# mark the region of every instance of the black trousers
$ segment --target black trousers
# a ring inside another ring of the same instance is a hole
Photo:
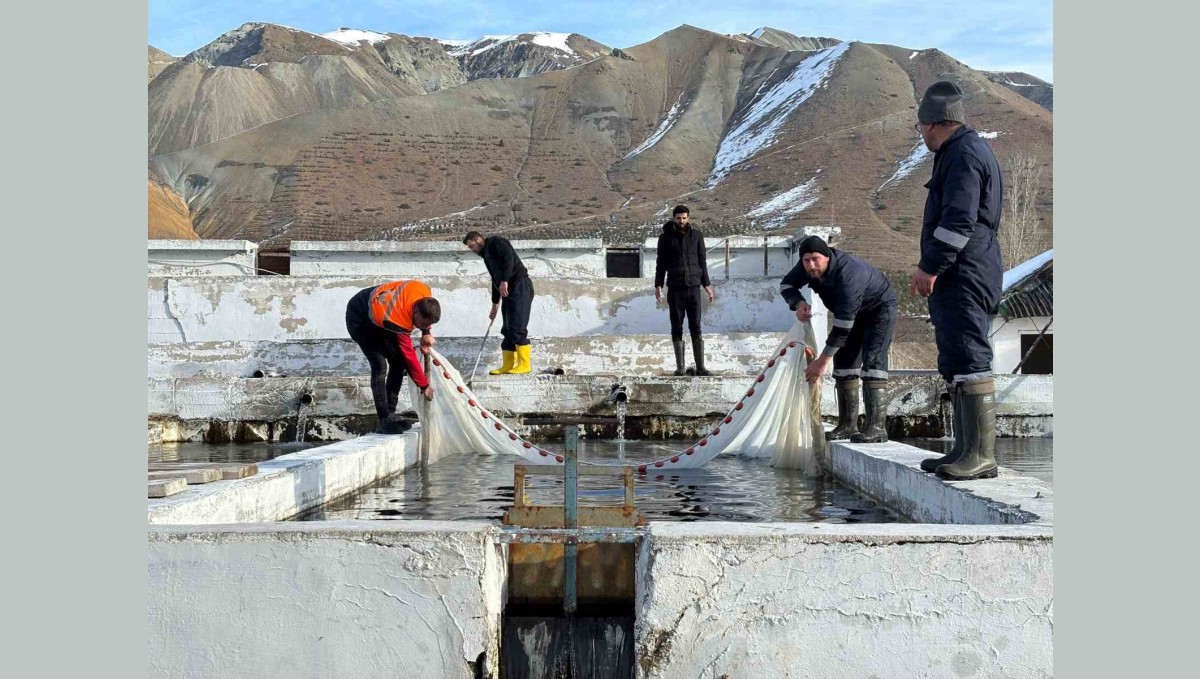
[[[870,380],[888,380],[888,354],[893,338],[897,315],[898,302],[893,299],[871,310],[861,311],[856,317],[845,344],[833,357],[833,375],[836,381],[859,378]]]
[[[1000,294],[1001,268],[999,251],[995,236],[991,235],[988,241],[978,245],[973,241],[960,253],[956,264],[938,276],[928,302],[938,353],[938,371],[946,382],[961,382],[990,377],[992,372],[993,351],[989,337],[992,321],[998,309]]]
[[[698,286],[692,287],[668,287],[667,294],[671,328],[671,335],[674,341],[682,340],[683,334],[683,323],[686,315],[690,335],[694,338],[701,337],[701,320],[702,316],[701,305],[702,288]]]
[[[529,345],[527,328],[531,312],[532,303],[535,295],[533,286],[530,278],[524,277],[510,285],[508,297],[501,297],[501,305],[502,325],[501,330],[502,340],[501,349],[507,351],[515,351],[517,346]]]
[[[406,370],[401,355],[396,334],[378,327],[369,320],[369,299],[372,288],[367,288],[356,294],[346,306],[346,325],[349,335],[358,345],[368,360],[371,372],[370,386],[377,415],[382,419],[395,412],[398,404],[398,397]]]

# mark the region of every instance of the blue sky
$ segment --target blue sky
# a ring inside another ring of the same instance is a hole
[[[819,0],[788,2],[784,0],[660,1],[607,0],[602,2],[484,0],[362,0],[357,2],[298,0],[209,0],[148,0],[149,43],[172,54],[182,56],[243,23],[254,20],[278,23],[320,34],[344,27],[452,39],[472,39],[485,34],[507,34],[531,31],[577,32],[615,48],[640,44],[684,23],[720,33],[742,33],[767,25],[797,34],[892,44],[917,49],[936,47],[976,69],[1023,71],[1052,82],[1053,12],[1051,0],[1018,0],[982,3],[908,0]]]

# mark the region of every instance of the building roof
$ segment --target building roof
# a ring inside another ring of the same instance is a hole
[[[1002,282],[1002,293],[999,312],[1004,319],[1053,316],[1053,248],[1005,272]]]

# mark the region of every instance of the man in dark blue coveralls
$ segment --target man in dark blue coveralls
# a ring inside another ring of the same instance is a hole
[[[807,285],[820,298],[832,315],[831,328],[822,353],[809,364],[805,377],[810,383],[819,379],[831,361],[837,390],[838,426],[825,436],[830,440],[850,438],[853,442],[874,443],[887,441],[885,396],[888,378],[888,357],[897,315],[898,297],[884,274],[863,260],[829,246],[819,236],[808,236],[799,245],[800,262],[781,280],[780,293],[801,322],[811,319],[811,309],[799,291]],[[860,383],[866,407],[866,422],[863,431],[858,431],[859,391]]]
[[[928,149],[935,153],[931,180],[925,185],[928,190],[920,242],[921,258],[910,285],[910,291],[927,297],[938,350],[938,369],[948,385],[953,400],[955,445],[949,455],[922,461],[921,468],[953,481],[995,477],[998,471],[994,456],[995,420],[995,389],[991,368],[993,354],[988,331],[999,303],[1003,270],[998,239],[1002,200],[1002,174],[989,145],[966,123],[962,88],[949,81],[938,81],[927,89],[919,106],[917,127]]]

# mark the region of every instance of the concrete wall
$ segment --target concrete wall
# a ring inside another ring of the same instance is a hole
[[[992,342],[994,356],[992,366],[993,372],[1009,374],[1020,362],[1023,357],[1021,346],[1021,336],[1026,335],[1037,336],[1046,325],[1052,320],[1048,317],[1016,318],[1007,321],[997,316],[992,322]],[[1054,330],[1052,324],[1045,334],[1052,336]]]
[[[149,343],[237,341],[281,341],[348,337],[344,320],[346,302],[360,289],[388,281],[385,277],[265,276],[149,278],[147,290]],[[652,281],[641,279],[601,279],[591,280],[535,279],[536,293],[529,330],[533,337],[649,334],[670,335],[666,301],[655,303]],[[792,326],[795,317],[778,294],[778,278],[742,279],[716,282],[716,300],[712,303],[704,302],[704,328],[707,333],[783,332]],[[487,329],[490,304],[490,283],[485,276],[425,278],[443,307],[443,319],[434,329],[438,337],[482,337]],[[814,330],[824,339],[824,314],[814,319]],[[498,335],[500,323],[498,319],[491,332]]]
[[[830,446],[829,470],[838,481],[882,503],[915,522],[943,524],[1024,524],[1050,528],[1053,523],[1053,486],[1045,481],[1015,473],[1003,468],[998,478],[949,483],[921,470],[919,465],[922,460],[934,456],[931,452],[895,442],[879,444],[858,444],[838,442]]]
[[[281,521],[349,494],[401,471],[419,461],[418,436],[420,424],[401,436],[369,435],[282,456],[258,464],[258,473],[252,477],[191,486],[181,493],[165,498],[148,500],[148,521],[152,524],[206,524]],[[431,451],[431,461],[437,461],[436,451]]]
[[[727,238],[706,238],[707,262],[710,278],[715,282],[726,279],[726,263],[728,259],[728,277],[774,277],[778,286],[778,280],[794,266],[793,241],[792,237],[764,236],[760,237],[742,236],[732,236]],[[658,236],[646,239],[643,245],[643,278],[653,278],[655,274]],[[725,244],[727,239],[729,244],[728,258]]]
[[[1019,526],[977,526],[694,523],[652,523],[639,570],[636,645],[640,677],[692,679],[699,677],[809,677],[822,679],[876,677],[1049,677],[1053,675],[1053,542],[1047,529]]]
[[[241,275],[254,276],[256,272],[258,245],[252,242],[243,240],[148,240],[148,276],[232,276]]]
[[[292,275],[353,276],[384,276],[390,278],[420,278],[444,276],[487,276],[482,258],[472,252],[458,240],[429,242],[415,241],[296,241],[291,244],[290,271]],[[516,240],[510,241],[533,278],[551,277],[606,278],[605,248],[602,239],[578,239],[574,240]]]
[[[496,677],[505,562],[503,549],[488,539],[489,524],[466,522],[332,522],[201,527],[180,526],[151,529],[148,538],[148,646],[149,676],[166,678],[351,677],[441,677],[469,679],[477,676],[479,661],[486,662],[488,676]]]
[[[261,379],[215,375],[150,378],[148,386],[148,411],[150,416],[183,419],[270,421],[295,416],[301,393],[310,392],[314,397],[312,417],[372,414],[373,410],[367,375],[365,371],[341,376],[286,377]],[[472,388],[478,398],[501,416],[536,413],[547,414],[576,414],[598,411],[611,415],[614,410],[604,401],[614,380],[612,375],[477,376]],[[629,416],[703,417],[711,413],[724,413],[748,388],[753,378],[687,378],[621,375],[618,381],[627,387]],[[998,428],[1002,435],[1036,436],[1052,434],[1053,378],[1048,376],[998,376]],[[888,415],[893,418],[941,418],[950,414],[941,400],[940,381],[924,372],[892,374]],[[837,415],[832,378],[827,376],[822,386],[822,412],[829,416]],[[409,409],[407,388],[401,391],[399,408]],[[440,374],[434,381],[435,392],[442,390]]]

